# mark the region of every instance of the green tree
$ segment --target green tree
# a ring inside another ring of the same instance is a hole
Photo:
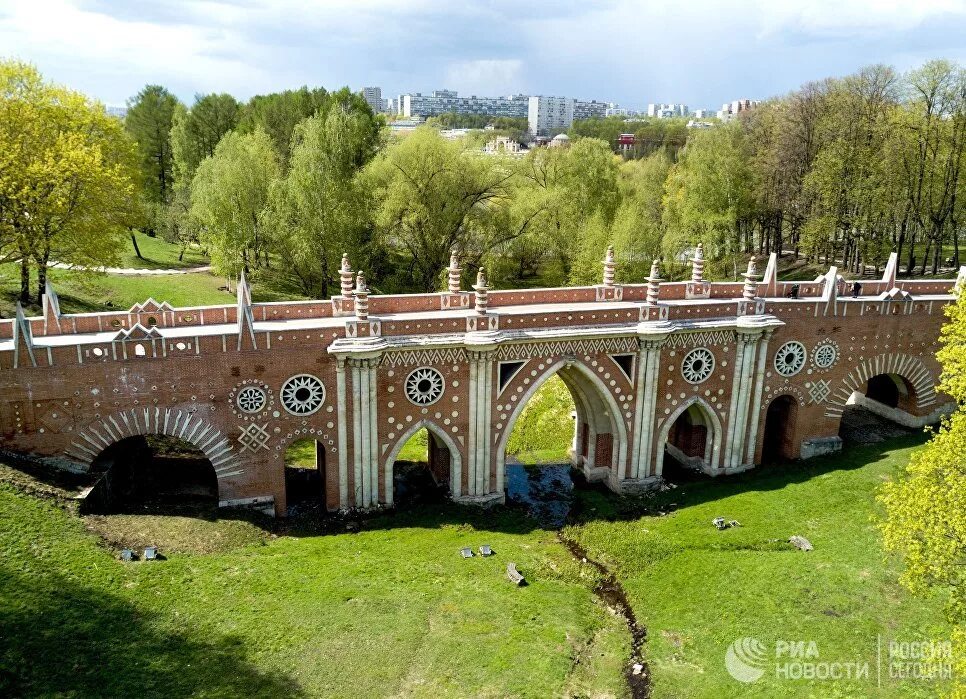
[[[305,295],[327,297],[338,284],[341,253],[352,251],[354,263],[362,263],[371,231],[369,191],[360,180],[361,168],[373,158],[381,142],[380,126],[370,113],[333,108],[326,117],[318,115],[301,122],[295,129],[290,167],[287,174],[273,190],[271,212],[276,235],[275,246],[283,261],[284,270],[293,277]]]
[[[103,106],[87,99],[84,95],[45,82],[35,67],[16,61],[1,61],[0,66],[0,252],[6,260],[17,260],[21,267],[20,301],[29,302],[30,265],[38,266],[38,302],[45,289],[47,264],[53,259],[63,262],[91,265],[110,263],[116,254],[121,233],[133,222],[135,211],[135,158],[133,146],[118,121],[106,115]]]
[[[128,102],[128,111],[124,121],[125,127],[136,143],[147,201],[155,205],[167,203],[173,184],[173,158],[171,140],[171,132],[177,99],[164,87],[157,85],[148,85]]]
[[[404,139],[388,147],[371,162],[368,172],[379,205],[376,211],[376,221],[381,240],[400,258],[411,289],[431,293],[439,289],[443,270],[448,264],[451,252],[455,250],[465,259],[478,261],[490,250],[515,233],[495,225],[512,189],[514,170],[505,159],[481,157],[462,143],[443,139],[433,128],[420,128]]]
[[[170,136],[173,162],[173,169],[176,183],[189,185],[198,166],[204,158],[212,156],[218,143],[225,134],[237,126],[240,110],[240,106],[232,95],[222,93],[196,96],[195,101],[190,110],[179,104],[174,111]]]
[[[198,167],[191,186],[191,204],[190,215],[201,225],[201,239],[210,251],[212,263],[216,270],[231,280],[243,270],[249,272],[262,265],[262,255],[267,254],[270,242],[263,222],[270,189],[280,173],[280,167],[270,137],[259,128],[253,134],[229,133],[216,146],[214,155],[204,160]]]
[[[960,293],[957,302],[947,308],[948,322],[941,333],[942,347],[936,355],[943,368],[939,390],[954,399],[959,407],[925,446],[916,452],[899,478],[883,485],[879,498],[885,507],[885,515],[879,524],[887,549],[900,555],[905,563],[902,581],[913,590],[920,593],[943,591],[950,601],[950,613],[957,626],[957,644],[966,640],[966,566],[966,466],[966,329],[966,294]],[[966,689],[961,665],[957,674],[959,691]]]

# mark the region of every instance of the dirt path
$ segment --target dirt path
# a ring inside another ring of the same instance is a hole
[[[208,272],[212,269],[210,265],[182,268],[152,269],[125,268],[111,267],[96,267],[92,268],[80,266],[73,266],[65,263],[53,262],[47,266],[52,268],[76,270],[79,271],[90,270],[117,275],[142,276],[155,275],[179,275],[203,272]]]

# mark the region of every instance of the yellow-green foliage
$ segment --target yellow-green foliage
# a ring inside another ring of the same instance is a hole
[[[961,406],[942,426],[929,443],[913,455],[901,479],[884,485],[879,498],[886,508],[886,517],[881,526],[887,549],[899,553],[905,562],[903,580],[912,590],[924,592],[936,589],[951,592],[951,611],[961,630],[966,614],[966,597],[963,586],[965,580],[963,564],[966,559],[966,410]],[[939,390],[955,399],[962,406],[966,397],[966,295],[961,295],[957,303],[947,308],[949,320],[942,333],[943,348],[936,355],[944,368]],[[959,689],[966,691],[966,684]],[[966,663],[960,669],[966,670]]]
[[[543,384],[522,410],[513,428],[507,444],[507,454],[515,454],[533,452],[553,452],[559,458],[565,458],[573,436],[573,421],[570,415],[574,409],[574,403],[568,388],[559,377],[553,376]]]

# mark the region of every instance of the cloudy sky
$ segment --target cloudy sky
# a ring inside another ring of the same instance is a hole
[[[84,91],[109,104],[122,104],[146,83],[161,83],[187,101],[196,93],[227,91],[239,97],[307,84],[327,87],[380,85],[384,96],[446,87],[467,94],[554,94],[614,101],[630,107],[643,107],[649,102],[684,102],[693,107],[716,107],[735,98],[763,98],[785,92],[808,80],[848,73],[870,63],[884,62],[903,70],[938,56],[966,62],[966,0],[388,0],[0,0],[0,54],[33,61],[48,77]]]

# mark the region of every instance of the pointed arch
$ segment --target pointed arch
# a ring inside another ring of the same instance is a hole
[[[591,420],[598,422],[605,417],[609,417],[609,427],[617,442],[612,458],[612,463],[607,465],[612,469],[612,477],[615,481],[622,476],[625,469],[628,444],[627,427],[623,419],[621,410],[613,396],[601,379],[580,361],[572,359],[562,359],[551,366],[522,393],[507,421],[497,443],[496,462],[497,492],[503,493],[505,477],[506,446],[513,429],[525,406],[546,381],[558,374],[571,392],[580,417],[588,422],[594,429],[589,440],[594,441],[597,432],[596,425]],[[606,415],[594,414],[592,407],[596,399],[606,407]],[[589,444],[588,453],[592,452]]]
[[[424,428],[443,442],[449,451],[450,455],[450,494],[460,493],[457,480],[462,472],[462,456],[456,442],[441,428],[429,419],[424,419],[415,423],[397,438],[394,447],[390,450],[388,458],[384,462],[384,478],[385,500],[386,504],[393,504],[393,488],[394,464],[402,448],[420,429]]]
[[[164,435],[184,440],[199,449],[211,463],[219,480],[241,474],[244,470],[239,463],[229,438],[209,422],[192,411],[153,408],[138,408],[113,414],[102,420],[97,425],[91,424],[77,433],[77,438],[73,440],[67,454],[89,466],[105,449],[124,439],[135,436]]]
[[[665,449],[671,428],[678,419],[692,406],[698,406],[710,423],[711,433],[707,436],[706,451],[707,458],[706,463],[712,471],[717,469],[719,464],[722,438],[723,433],[720,419],[717,414],[708,403],[698,396],[693,396],[686,400],[665,420],[660,429],[655,460],[655,473],[658,477],[662,476]]]
[[[861,392],[870,378],[883,374],[894,374],[907,381],[914,391],[917,409],[921,412],[937,403],[936,380],[933,374],[918,357],[895,353],[879,355],[865,360],[849,372],[829,398],[825,413],[826,417],[840,418],[853,392]]]

